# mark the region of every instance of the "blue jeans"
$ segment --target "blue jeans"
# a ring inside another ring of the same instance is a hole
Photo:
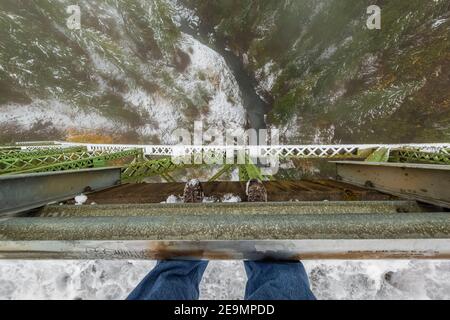
[[[244,300],[315,300],[315,295],[311,292],[307,274],[301,262],[261,262],[245,261],[244,263],[248,279],[245,292]],[[127,299],[130,300],[197,300],[199,297],[199,284],[209,261],[189,261],[173,260],[171,261],[159,261],[155,267],[138,285],[130,294]]]

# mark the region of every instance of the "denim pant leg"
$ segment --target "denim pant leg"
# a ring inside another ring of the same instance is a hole
[[[199,297],[199,284],[202,278],[204,272],[208,264],[208,261],[192,261],[173,260],[169,261],[159,261],[155,267],[139,284],[128,296],[127,300],[197,300]]]
[[[263,262],[245,261],[244,263],[248,279],[245,294],[245,300],[314,300],[316,299],[310,288],[309,280],[303,265],[300,261],[296,262]]]

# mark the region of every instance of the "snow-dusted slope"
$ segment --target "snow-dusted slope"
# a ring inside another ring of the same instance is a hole
[[[231,128],[242,128],[245,124],[245,114],[239,88],[233,75],[223,59],[218,53],[178,30],[173,21],[176,17],[171,4],[164,0],[146,1],[132,0],[108,1],[79,1],[82,17],[80,30],[70,31],[66,25],[66,7],[72,2],[65,0],[49,3],[21,3],[7,0],[0,3],[0,28],[10,31],[0,41],[0,124],[4,129],[0,134],[0,141],[20,140],[24,134],[34,140],[65,138],[69,132],[94,133],[121,139],[132,136],[135,143],[140,141],[169,143],[173,129],[182,128],[192,130],[194,120],[203,120],[205,127],[213,126]]]

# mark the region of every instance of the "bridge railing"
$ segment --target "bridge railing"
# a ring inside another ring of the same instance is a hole
[[[132,149],[142,149],[145,156],[175,156],[201,154],[230,154],[239,152],[243,152],[247,155],[258,157],[267,157],[271,156],[280,157],[330,158],[348,156],[354,156],[365,150],[372,150],[381,148],[392,149],[411,149],[424,152],[437,152],[446,154],[450,154],[450,143],[406,144],[351,144],[329,145],[260,145],[256,146],[248,145],[164,145],[142,145],[120,144],[93,144],[85,143],[52,141],[46,144],[42,143],[41,145],[34,143],[32,144],[20,143],[21,149],[31,149],[82,146],[86,147],[88,151],[95,151],[114,152]]]

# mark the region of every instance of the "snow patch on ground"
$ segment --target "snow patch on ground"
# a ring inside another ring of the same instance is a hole
[[[334,141],[335,135],[335,125],[331,124],[327,127],[321,128],[316,128],[308,129],[308,132],[301,132],[304,130],[304,126],[302,123],[303,119],[296,114],[294,114],[287,123],[282,126],[278,127],[280,134],[280,142],[286,144],[292,144],[292,141],[299,141],[299,136],[302,139],[307,139],[308,143],[317,144],[328,144],[337,143]]]
[[[193,101],[197,101],[199,96],[210,101],[204,101],[208,108],[207,113],[200,116],[211,126],[221,129],[233,129],[244,128],[246,117],[245,111],[237,82],[222,56],[213,50],[199,42],[191,36],[183,33],[180,42],[180,49],[190,56],[191,62],[185,72],[179,74],[176,82]]]
[[[135,129],[139,134],[145,136],[153,135],[158,137],[162,143],[172,144],[172,132],[177,129],[185,128],[186,124],[195,120],[203,120],[206,128],[211,126],[220,130],[244,128],[246,116],[241,97],[239,87],[231,71],[226,64],[225,60],[218,53],[186,34],[182,34],[179,44],[181,50],[190,56],[190,64],[184,72],[174,73],[175,84],[179,94],[184,95],[191,100],[198,111],[198,118],[190,118],[182,112],[183,105],[173,99],[157,92],[151,93],[137,86],[133,87],[123,95],[124,100],[138,111],[142,111],[147,114],[150,122]]]
[[[162,203],[166,203],[171,204],[176,203],[181,203],[184,201],[179,197],[174,195],[170,195],[165,202]]]
[[[321,60],[325,60],[331,58],[336,52],[338,48],[335,44],[332,45],[323,51],[319,58]]]
[[[275,71],[275,64],[273,60],[272,60],[267,63],[261,68],[255,71],[255,76],[258,81],[259,87],[259,89],[263,90],[267,92],[271,92],[272,89],[275,84],[277,79],[281,73],[281,69],[276,72]]]
[[[188,184],[190,187],[194,187],[200,185],[200,181],[197,179],[193,179],[189,180]]]
[[[96,69],[96,70],[108,75],[111,76],[119,78],[123,78],[121,70],[114,64],[110,61],[106,59],[96,52],[95,48],[91,47],[89,47],[88,52],[93,65]]]
[[[331,144],[334,136],[335,134],[335,126],[331,124],[328,128],[324,129],[317,128],[315,129],[315,133],[313,139],[313,144]]]
[[[296,140],[302,128],[300,124],[298,115],[297,114],[293,114],[290,118],[285,124],[273,129],[277,129],[279,130],[281,142],[284,143],[288,144],[293,141],[297,141]]]
[[[369,82],[365,82],[369,84],[372,83],[381,79],[381,75],[377,77],[373,77],[376,72],[378,71],[381,66],[378,55],[370,53],[369,53],[364,56],[358,76],[361,78],[367,78]]]
[[[150,95],[142,89],[138,88],[134,88],[124,95],[124,100],[137,109],[144,110],[147,114],[152,123],[148,123],[136,129],[140,135],[153,135],[158,136],[162,144],[169,143],[172,139],[172,132],[176,129],[180,127],[183,119],[182,115],[179,111],[179,106],[174,102],[157,94]]]
[[[239,196],[231,194],[225,194],[222,198],[222,202],[227,203],[235,203],[242,202],[241,198]]]
[[[205,203],[213,203],[218,202],[218,199],[216,197],[212,196],[213,197],[204,197],[202,202]]]
[[[348,90],[344,87],[342,87],[338,88],[338,89],[331,93],[329,99],[332,104],[333,104],[338,101],[337,100],[343,96],[344,96],[347,91]]]
[[[447,22],[448,18],[444,18],[446,19],[439,19],[434,22],[432,26],[433,29],[438,28],[438,27],[446,22]]]
[[[88,199],[88,197],[86,195],[82,194],[79,195],[74,198],[75,201],[75,205],[83,205]]]
[[[287,160],[281,163],[280,164],[280,168],[283,169],[295,169],[296,167],[292,160]]]
[[[172,17],[172,19],[176,26],[180,27],[182,23],[182,21],[187,21],[191,27],[196,27],[199,25],[200,21],[199,17],[195,14],[195,11],[188,8],[180,4],[178,0],[167,0],[167,2],[171,5],[174,10],[174,14]]]
[[[93,130],[107,130],[114,131],[121,130],[125,131],[126,127],[119,123],[103,116],[97,113],[93,110],[86,111],[81,109],[57,100],[34,100],[31,104],[25,105],[10,104],[2,106],[2,111],[0,114],[0,123],[4,124],[9,123],[13,123],[27,129],[31,129],[35,123],[47,124],[57,129],[66,130],[71,128]]]

